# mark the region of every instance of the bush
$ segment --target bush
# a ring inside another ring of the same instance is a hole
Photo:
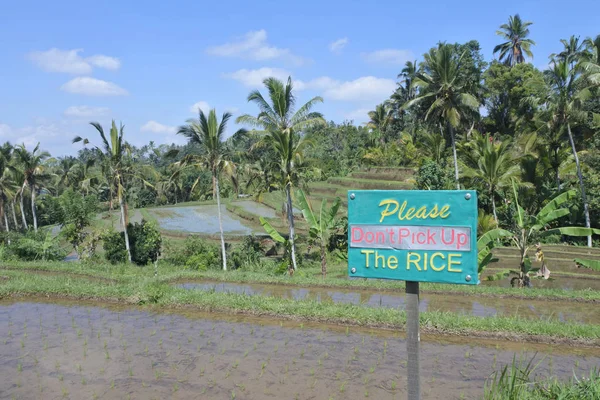
[[[426,161],[419,169],[416,178],[416,184],[418,189],[423,190],[444,190],[448,185],[448,176],[447,172],[444,168],[434,161]]]
[[[264,254],[260,241],[253,235],[244,236],[244,239],[240,245],[233,247],[229,253],[227,259],[232,269],[236,269],[244,267],[249,264],[258,263],[260,259]]]
[[[212,244],[197,236],[188,236],[183,243],[183,248],[180,247],[168,249],[164,260],[174,265],[186,266],[184,267],[195,270],[219,269],[222,263],[219,246]]]
[[[127,231],[129,238],[130,249],[133,263],[142,266],[152,262],[156,261],[161,253],[162,239],[160,232],[155,223],[142,220],[141,223],[128,224]],[[104,235],[103,239],[106,259],[113,264],[127,261],[127,253],[125,243],[125,237],[123,232],[116,232],[112,231]]]
[[[42,260],[49,261],[57,261],[62,260],[67,256],[67,251],[60,246],[58,242],[58,238],[49,230],[41,230],[37,232],[29,231],[23,234],[17,233],[13,233],[8,236],[11,244],[6,246],[3,257],[10,259],[14,258],[26,261]]]

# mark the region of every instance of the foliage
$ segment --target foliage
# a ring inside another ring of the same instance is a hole
[[[156,223],[144,220],[140,223],[128,224],[127,229],[129,236],[132,259],[132,262],[138,265],[143,266],[156,261],[161,253],[162,238]],[[122,232],[109,231],[102,236],[106,260],[113,264],[122,263],[127,260],[127,253],[124,240],[125,234]]]
[[[443,190],[448,188],[449,183],[449,179],[447,171],[439,163],[429,160],[419,167],[416,178],[416,187],[420,190]]]
[[[194,235],[191,235],[186,238],[181,248],[169,249],[165,250],[165,261],[177,266],[183,266],[188,269],[204,271],[202,270],[217,269],[222,264],[220,254],[219,247],[210,243],[204,239]]]
[[[51,230],[45,229],[37,232],[33,231],[28,231],[23,234],[13,233],[10,237],[11,245],[5,247],[6,254],[5,258],[14,258],[27,261],[37,260],[54,261],[62,260],[67,256],[67,251],[60,246],[58,237],[51,232]]]
[[[265,255],[260,242],[254,235],[245,236],[241,244],[236,246],[233,246],[229,254],[229,258],[233,269],[244,268],[248,265],[254,265],[259,264],[261,257]]]
[[[60,222],[62,227],[61,234],[69,243],[71,243],[80,256],[80,251],[79,246],[85,240],[87,233],[85,230],[90,224],[94,215],[97,211],[98,205],[97,199],[94,195],[84,196],[80,193],[77,193],[68,188],[59,198],[60,212]]]

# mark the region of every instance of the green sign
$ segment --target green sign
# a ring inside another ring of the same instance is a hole
[[[477,191],[397,191],[357,190],[348,192],[348,260],[349,276],[354,277],[392,279],[421,282],[434,282],[460,284],[478,284],[477,241]]]

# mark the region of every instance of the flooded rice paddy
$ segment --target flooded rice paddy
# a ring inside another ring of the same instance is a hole
[[[243,316],[228,316],[185,311],[158,313],[128,308],[117,308],[86,303],[0,302],[0,398],[26,398],[185,399],[189,398],[248,399],[401,399],[406,397],[406,355],[404,339],[394,331],[347,328]],[[421,346],[422,393],[424,399],[481,398],[485,381],[493,371],[512,361],[514,353],[530,359],[537,352],[540,376],[556,375],[561,378],[585,374],[600,362],[600,350],[595,348],[576,348],[490,341],[461,338],[441,341],[424,335]]]
[[[173,231],[190,233],[213,234],[219,233],[218,209],[216,205],[202,205],[198,206],[192,206],[147,209],[147,212],[151,214],[157,221],[161,229]],[[223,229],[225,234],[234,235],[248,235],[253,233],[253,229],[246,225],[230,212],[222,204],[221,208]]]
[[[445,311],[482,317],[493,316],[516,316],[531,319],[551,319],[567,322],[594,324],[600,324],[600,315],[595,304],[581,304],[576,302],[489,297],[480,296],[431,294],[423,293],[420,298],[420,311]],[[387,307],[403,309],[405,305],[405,299],[403,291],[397,293],[368,290],[351,290],[336,288],[307,288],[278,285],[258,284],[246,284],[211,282],[200,282],[196,283],[182,283],[177,286],[187,289],[238,293],[252,295],[271,296],[296,300],[308,299],[325,302],[360,304],[375,307]]]

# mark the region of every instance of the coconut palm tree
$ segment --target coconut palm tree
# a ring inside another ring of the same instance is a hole
[[[576,167],[584,209],[586,228],[590,228],[591,224],[588,203],[579,159],[571,127],[587,119],[589,114],[582,109],[583,104],[591,95],[590,89],[585,87],[584,77],[581,73],[580,63],[575,64],[567,58],[557,58],[553,60],[550,68],[544,72],[545,81],[536,80],[529,83],[534,86],[547,86],[549,90],[544,98],[533,98],[528,101],[540,108],[540,112],[548,122],[548,126],[560,137],[566,130]],[[592,247],[592,238],[588,235],[588,246]]]
[[[500,26],[500,30],[496,31],[496,34],[504,38],[506,41],[494,47],[493,54],[499,53],[499,57],[500,61],[504,61],[507,65],[512,66],[516,64],[525,62],[525,55],[530,58],[534,58],[531,50],[531,46],[536,45],[534,41],[528,38],[530,33],[529,28],[533,23],[531,22],[524,22],[518,14],[513,15],[515,16],[510,16],[508,23]]]
[[[390,107],[387,104],[384,103],[377,105],[374,111],[369,111],[368,115],[370,119],[366,126],[374,132],[377,132],[382,145],[384,144],[385,140],[384,140],[387,129],[393,121],[393,113]]]
[[[2,217],[6,232],[10,232],[10,229],[5,205],[7,204],[10,197],[14,196],[15,190],[14,183],[11,179],[10,172],[13,147],[8,141],[0,147],[0,219]]]
[[[493,216],[497,225],[498,222],[495,198],[497,194],[497,190],[509,186],[514,178],[520,173],[520,167],[516,158],[512,155],[510,143],[508,140],[498,143],[493,141],[489,135],[479,135],[468,144],[469,148],[465,158],[465,167],[463,172],[463,176],[472,178],[483,182],[487,187],[492,203]]]
[[[437,48],[432,49],[424,55],[423,71],[418,73],[414,83],[419,89],[419,96],[404,104],[403,108],[408,108],[417,104],[427,102],[428,106],[424,120],[433,119],[441,122],[446,126],[451,138],[453,153],[456,187],[460,190],[455,134],[454,130],[460,126],[469,116],[473,116],[478,112],[479,102],[472,94],[467,92],[459,78],[459,74],[462,58],[464,54],[457,58],[453,53],[453,47],[444,43],[440,43]]]
[[[128,144],[124,142],[124,126],[121,124],[119,129],[113,119],[108,138],[101,125],[96,122],[90,122],[101,137],[102,147],[95,146],[101,167],[108,182],[111,189],[111,194],[110,198],[112,203],[112,192],[114,187],[116,191],[119,204],[126,248],[129,262],[132,261],[127,225],[128,220],[127,215],[126,198],[125,200],[126,192],[124,181],[125,175],[133,173],[129,169],[125,162],[125,154],[130,151]],[[73,139],[72,143],[82,142],[85,146],[91,142],[87,139],[78,136]]]
[[[219,180],[219,175],[222,170],[230,170],[230,175],[234,167],[233,163],[224,159],[225,153],[224,136],[226,131],[227,123],[233,114],[226,112],[222,115],[220,123],[218,120],[215,109],[210,110],[208,116],[199,108],[199,116],[198,120],[191,119],[187,121],[187,125],[181,126],[177,133],[187,138],[189,143],[198,145],[203,153],[199,155],[191,155],[184,158],[181,164],[197,164],[199,161],[210,169],[213,181],[213,196],[217,201],[217,205],[219,224],[222,256],[223,270],[227,271],[227,265],[223,227],[222,223]]]
[[[23,207],[23,198],[25,190],[28,187],[31,193],[31,207],[34,230],[37,232],[38,228],[35,202],[37,193],[48,179],[51,175],[46,172],[46,168],[42,161],[50,157],[49,152],[39,150],[40,142],[35,147],[32,152],[28,151],[24,144],[17,146],[14,151],[15,160],[22,175],[22,185],[20,189],[21,203],[21,209],[24,227],[27,228],[27,224]]]
[[[326,123],[321,113],[311,111],[316,104],[324,100],[320,97],[314,97],[296,110],[295,105],[296,99],[293,93],[293,84],[290,76],[285,84],[274,77],[264,79],[263,83],[269,95],[270,104],[257,89],[253,91],[248,95],[248,101],[257,104],[260,113],[256,117],[246,114],[237,118],[236,122],[262,129],[265,141],[273,147],[279,158],[278,167],[286,197],[286,209],[289,227],[289,240],[291,248],[292,268],[297,269],[294,238],[294,222],[292,202],[292,186],[297,182],[298,176],[297,165],[302,159],[302,153],[306,143],[300,134],[307,127],[317,125],[325,125]]]
[[[586,77],[592,84],[596,85],[600,84],[600,35],[598,35],[594,38],[588,38],[584,41],[586,48],[581,65],[586,73]]]

